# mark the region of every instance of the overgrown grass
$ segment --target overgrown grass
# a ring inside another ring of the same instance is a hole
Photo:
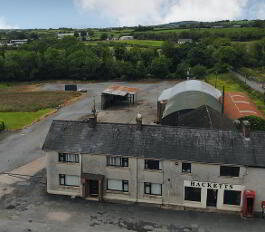
[[[11,87],[7,84],[3,83],[5,84],[1,84],[0,97],[0,122],[3,121],[5,125],[5,129],[12,130],[20,129],[28,125],[54,110],[57,107],[65,103],[71,99],[82,95],[78,92],[50,91],[37,91],[39,87],[33,84],[29,85],[16,85]]]
[[[234,74],[230,73],[225,73],[227,74],[222,74],[217,76],[217,82],[216,79],[216,75],[212,74],[208,75],[205,80],[207,82],[214,86],[216,82],[216,87],[220,90],[222,90],[224,85],[225,91],[234,92],[245,92],[251,99],[256,105],[259,110],[265,115],[265,108],[264,95],[254,90],[249,87],[243,82],[237,79]]]
[[[238,71],[244,75],[247,75],[248,79],[253,80],[259,82],[265,82],[265,67],[261,67],[263,68],[257,68],[253,69],[247,68],[242,68]]]
[[[60,105],[74,97],[80,96],[80,93],[74,92],[67,92],[59,91],[54,92],[50,91],[32,92],[20,92],[6,91],[4,90],[0,92],[0,112],[33,112],[44,109],[51,108],[55,108]]]
[[[34,112],[0,112],[0,121],[3,121],[5,124],[5,129],[11,130],[15,130],[20,129],[26,126],[39,119],[45,115],[53,111],[53,109],[45,109]]]

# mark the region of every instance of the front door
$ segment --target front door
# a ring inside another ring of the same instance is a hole
[[[96,196],[94,197],[98,196],[99,192],[99,185],[98,180],[89,180],[89,195],[92,196]]]
[[[214,189],[207,189],[207,206],[214,207],[218,206],[217,205],[217,198],[218,190]]]

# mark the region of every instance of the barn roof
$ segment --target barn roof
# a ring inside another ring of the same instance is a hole
[[[126,96],[128,94],[134,94],[140,90],[137,88],[128,87],[124,86],[117,85],[113,85],[111,86],[110,86],[101,93],[107,94],[123,96]]]
[[[196,129],[162,126],[142,125],[142,129],[138,129],[137,125],[127,124],[103,123],[99,123],[93,128],[89,122],[79,121],[53,121],[43,146],[43,150],[50,151],[91,154],[119,155],[146,158],[152,158],[172,160],[181,160],[208,163],[215,163],[240,165],[261,167],[265,167],[265,157],[264,153],[265,147],[265,132],[255,132],[251,133],[250,140],[246,140],[240,133],[232,131],[226,131],[206,129]]]
[[[202,92],[209,95],[215,97],[213,98],[219,99],[222,95],[220,91],[209,84],[205,82],[196,80],[187,80],[189,81],[184,81],[175,85],[174,87],[164,90],[161,94],[158,100],[159,101],[163,101],[168,100],[173,97],[179,94],[186,92]]]

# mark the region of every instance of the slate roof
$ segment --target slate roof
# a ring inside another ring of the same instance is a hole
[[[265,167],[265,132],[252,132],[249,142],[238,132],[207,129],[197,129],[162,126],[143,125],[141,130],[137,129],[137,125],[133,124],[97,123],[96,128],[91,128],[90,123],[82,121],[53,121],[43,146],[43,150],[50,151],[91,154],[119,155],[146,158],[156,158],[164,160],[181,160],[208,163],[230,164],[261,167]]]

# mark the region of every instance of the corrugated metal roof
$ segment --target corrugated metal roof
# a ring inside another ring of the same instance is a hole
[[[125,86],[114,85],[110,86],[102,92],[102,93],[114,95],[125,96],[128,94],[137,94],[135,93],[139,91],[139,89],[137,88],[127,87]]]
[[[192,92],[197,91],[205,93],[212,96],[218,100],[222,95],[222,94],[220,91],[209,84],[201,81],[195,80],[187,80],[189,81],[184,81],[175,85],[174,87],[164,90],[160,96],[158,100],[159,101],[163,101],[168,100],[173,97],[181,93],[186,92]]]
[[[250,116],[252,115],[264,118],[264,115],[257,109],[256,105],[252,102],[248,96],[241,92],[227,92],[226,94],[225,92],[224,110],[225,114],[230,118],[235,120],[246,116]]]

